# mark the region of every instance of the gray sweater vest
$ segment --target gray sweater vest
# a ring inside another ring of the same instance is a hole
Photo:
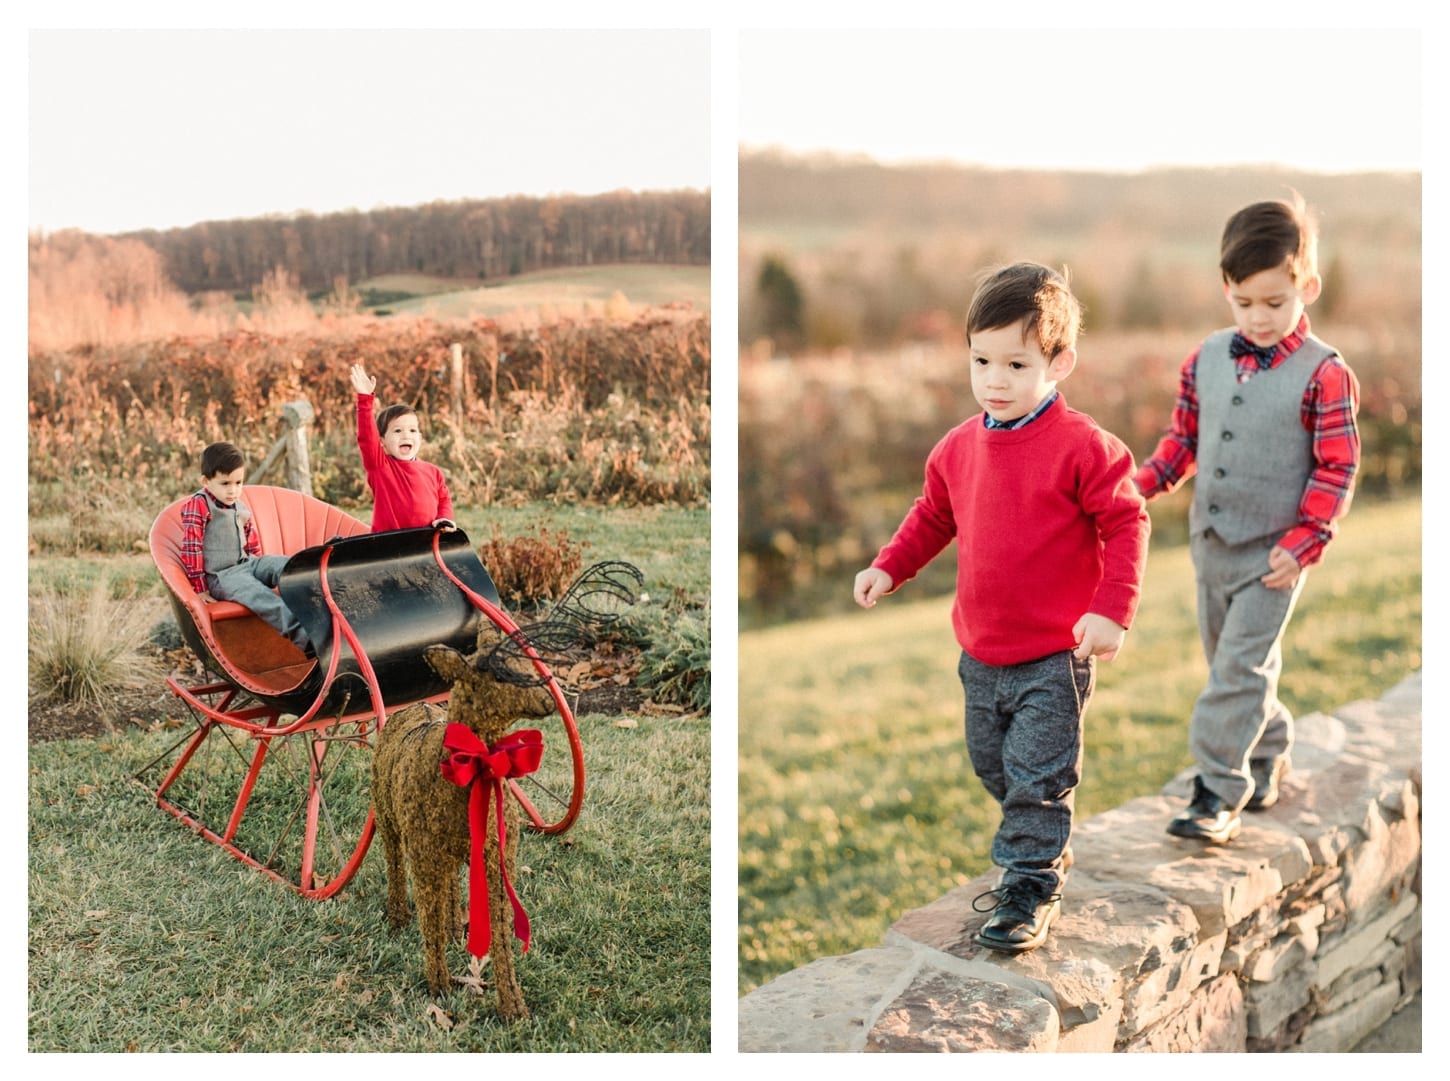
[[[223,508],[208,500],[210,514],[203,540],[203,558],[205,572],[213,574],[240,563],[246,555],[244,543],[244,520],[250,516],[250,510],[239,502],[230,508]]]
[[[1276,368],[1257,372],[1246,383],[1237,382],[1236,363],[1228,350],[1234,331],[1229,329],[1213,333],[1202,345],[1196,367],[1198,412],[1197,478],[1188,522],[1193,536],[1212,530],[1230,545],[1283,533],[1298,524],[1300,501],[1314,465],[1312,434],[1304,429],[1300,407],[1309,383],[1321,363],[1337,351],[1311,335]]]

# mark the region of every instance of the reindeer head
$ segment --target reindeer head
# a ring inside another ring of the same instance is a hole
[[[517,650],[501,650],[499,646],[509,641],[489,620],[483,619],[475,653],[466,657],[446,645],[431,645],[424,650],[424,659],[440,676],[452,685],[449,704],[449,720],[467,724],[485,742],[492,743],[508,732],[519,719],[545,717],[554,709],[554,701],[532,663]]]
[[[554,707],[554,700],[544,686],[549,680],[547,664],[567,662],[594,639],[595,632],[614,623],[623,608],[633,603],[643,578],[637,567],[621,561],[605,561],[587,568],[554,604],[547,618],[506,635],[487,618],[482,619],[474,654],[466,658],[449,647],[437,644],[424,650],[424,659],[451,687],[449,719],[468,724],[488,744],[507,733],[513,721],[526,717],[546,717]]]

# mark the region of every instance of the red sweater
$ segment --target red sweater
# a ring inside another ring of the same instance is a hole
[[[1133,457],[1121,441],[1100,429],[1090,417],[1067,407],[1061,395],[1041,417],[1018,430],[986,430],[980,413],[949,432],[929,455],[923,493],[873,564],[891,576],[894,590],[911,578],[956,536],[958,552],[957,591],[951,619],[959,644],[973,658],[991,665],[1017,664],[1075,647],[1072,627],[1088,611],[1128,627],[1135,614],[1146,557],[1150,518],[1132,480]]]
[[[439,518],[453,518],[451,499],[442,471],[436,465],[416,460],[406,461],[389,456],[384,450],[373,417],[374,395],[358,394],[356,406],[357,437],[368,484],[374,495],[375,504],[371,527],[374,532],[396,529],[426,527]]]

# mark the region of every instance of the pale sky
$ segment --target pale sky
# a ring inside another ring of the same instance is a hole
[[[707,30],[549,30],[116,30],[31,30],[29,37],[29,226],[50,231],[73,226],[96,232],[184,226],[205,220],[392,206],[507,195],[592,194],[613,190],[707,189],[710,185],[710,39]]]
[[[742,146],[863,153],[884,162],[937,159],[1004,167],[1131,170],[1157,165],[1279,164],[1316,171],[1421,169],[1421,33],[1416,30],[1275,30],[1261,26],[1252,30],[775,30],[740,33],[739,139]]]

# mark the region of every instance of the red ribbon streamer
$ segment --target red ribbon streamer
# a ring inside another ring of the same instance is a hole
[[[500,872],[514,912],[514,935],[521,940],[523,953],[529,950],[530,922],[511,885],[503,857],[506,839],[503,781],[507,778],[523,776],[538,769],[544,748],[541,731],[525,728],[503,737],[491,749],[465,724],[453,722],[445,730],[444,749],[453,753],[439,765],[445,779],[462,787],[469,787],[469,818],[471,841],[469,876],[469,922],[468,951],[478,959],[488,954],[491,942],[490,906],[484,854],[488,825],[490,795],[495,806]]]

